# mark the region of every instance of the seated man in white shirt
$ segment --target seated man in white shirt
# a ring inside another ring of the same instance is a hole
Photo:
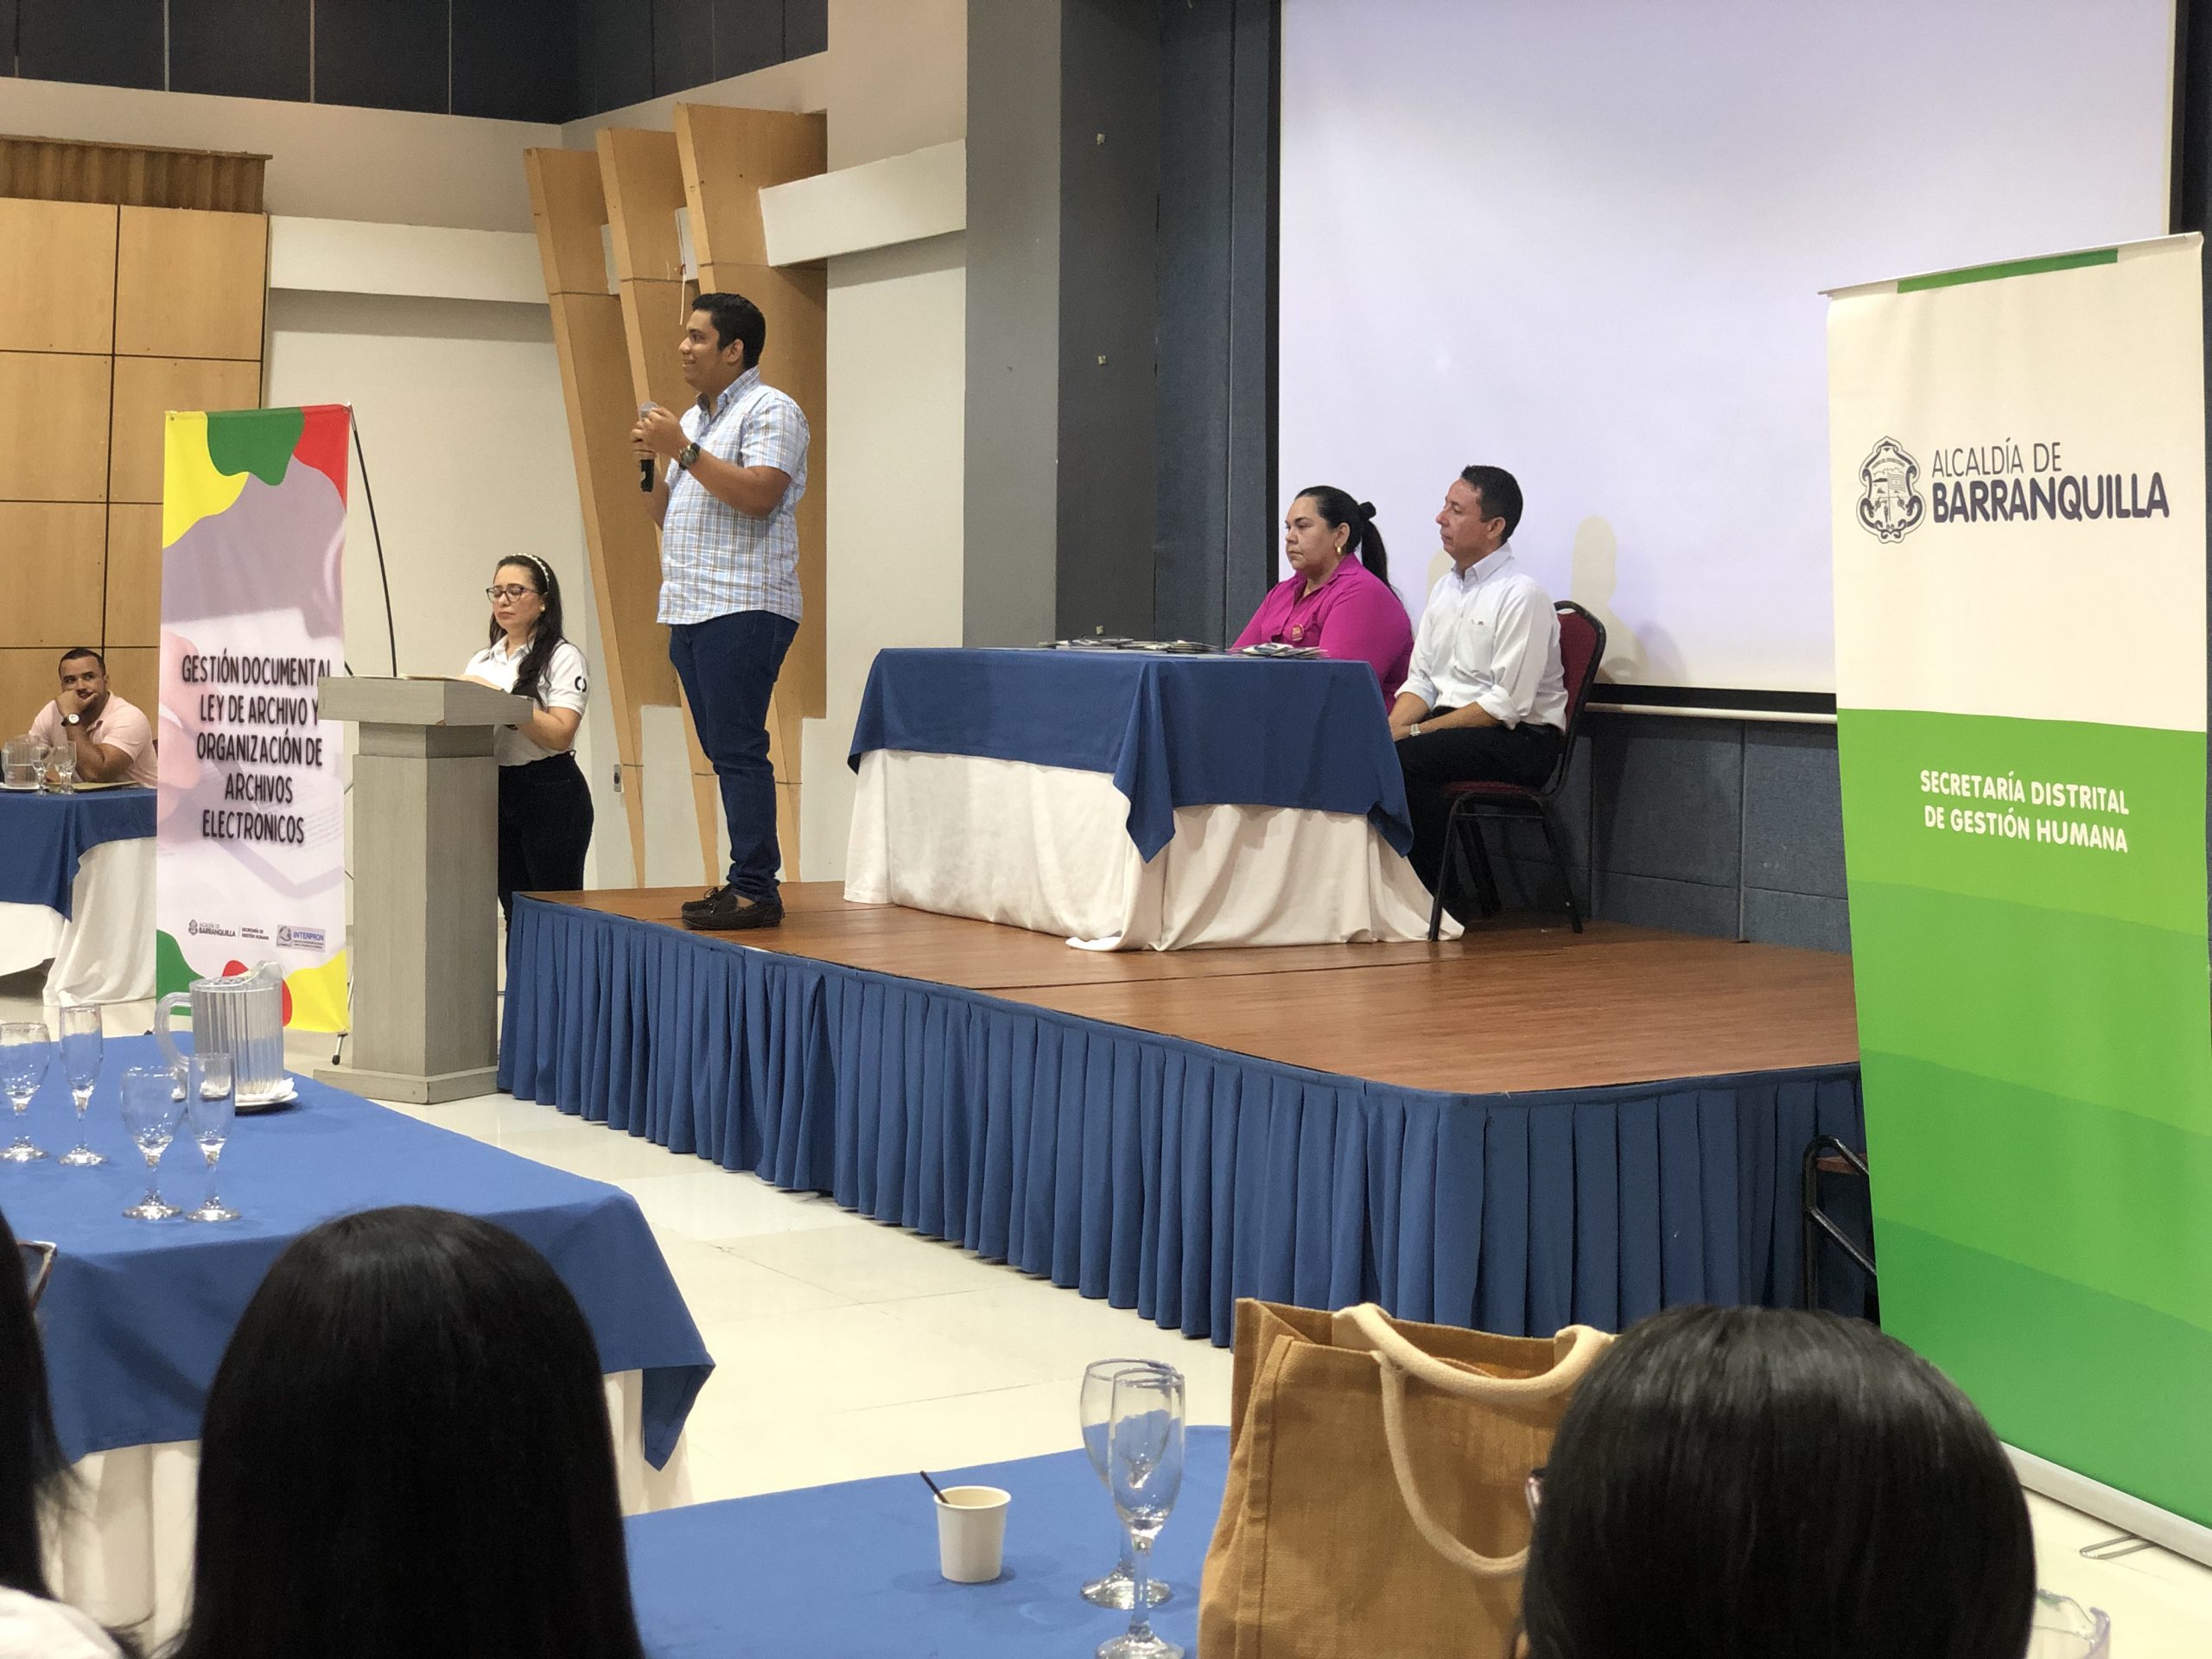
[[[58,696],[43,708],[32,723],[29,734],[52,749],[67,744],[75,750],[75,777],[87,782],[124,782],[152,787],[158,783],[157,759],[151,727],[142,710],[110,690],[104,657],[91,646],[78,646],[65,652],[59,664],[60,686]]]
[[[1508,543],[1522,515],[1522,497],[1516,479],[1501,467],[1470,465],[1452,485],[1436,521],[1452,567],[1434,585],[1418,626],[1409,671],[1390,714],[1415,838],[1411,861],[1433,893],[1441,877],[1450,782],[1477,780],[1537,785],[1548,777],[1560,756],[1567,712],[1559,628],[1552,600],[1537,582],[1519,568]]]

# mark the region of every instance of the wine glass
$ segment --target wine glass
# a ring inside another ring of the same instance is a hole
[[[1108,1443],[1109,1485],[1117,1509],[1133,1541],[1133,1605],[1129,1630],[1097,1649],[1097,1659],[1184,1659],[1183,1649],[1154,1633],[1149,1624],[1148,1567],[1153,1544],[1173,1510],[1179,1489],[1185,1462],[1185,1394],[1183,1376],[1171,1368],[1123,1370],[1114,1376]]]
[[[225,1205],[213,1189],[217,1163],[233,1126],[235,1104],[232,1057],[226,1052],[192,1056],[184,1109],[186,1127],[202,1153],[208,1175],[208,1192],[198,1207],[186,1212],[186,1220],[200,1222],[223,1222],[238,1218],[238,1212]]]
[[[0,1023],[0,1088],[4,1088],[16,1126],[15,1141],[0,1152],[0,1160],[25,1164],[48,1156],[29,1141],[25,1116],[52,1060],[53,1044],[43,1020]]]
[[[73,793],[78,758],[75,747],[66,741],[49,750],[49,760],[54,781],[54,792],[62,794]]]
[[[86,1115],[102,1066],[104,1049],[103,1011],[94,1003],[63,1003],[60,1009],[60,1049],[63,1069],[70,1086],[77,1122],[77,1144],[57,1160],[65,1166],[86,1167],[103,1165],[109,1160],[89,1146],[86,1132]]]
[[[1107,1452],[1114,1378],[1122,1371],[1164,1369],[1156,1362],[1135,1359],[1109,1359],[1093,1363],[1086,1368],[1080,1387],[1079,1417],[1084,1446],[1103,1487],[1110,1491]],[[1111,1573],[1083,1586],[1080,1594],[1093,1605],[1127,1611],[1134,1606],[1134,1578],[1129,1534],[1123,1527],[1118,1562]],[[1148,1580],[1148,1605],[1160,1605],[1169,1600],[1173,1592],[1166,1581]]]
[[[165,1066],[129,1069],[122,1078],[122,1109],[126,1131],[144,1158],[149,1170],[149,1189],[144,1198],[122,1212],[128,1217],[149,1221],[169,1220],[182,1212],[160,1197],[155,1185],[161,1156],[173,1140],[184,1103],[179,1096],[173,1071]]]

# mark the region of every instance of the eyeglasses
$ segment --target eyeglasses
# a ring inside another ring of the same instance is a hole
[[[495,602],[500,599],[517,600],[522,597],[538,594],[540,590],[533,588],[513,585],[488,587],[485,591],[486,598]]]
[[[19,1240],[18,1247],[29,1306],[36,1309],[50,1277],[58,1247],[53,1243]]]

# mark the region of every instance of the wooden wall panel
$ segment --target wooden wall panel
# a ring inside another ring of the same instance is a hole
[[[676,676],[667,656],[666,630],[655,620],[660,578],[657,531],[639,486],[638,464],[628,439],[635,416],[618,300],[612,295],[559,296],[552,307],[555,335],[568,391],[572,437],[587,515],[588,540],[593,543],[594,588],[602,609],[601,635],[618,709],[677,704]]]
[[[118,210],[113,206],[0,199],[0,350],[108,354],[113,350]]]
[[[104,633],[109,645],[126,647],[158,645],[162,575],[162,509],[159,505],[117,503],[107,509]]]
[[[32,647],[56,651],[76,644],[100,644],[105,509],[100,503],[0,503],[0,647]]]
[[[120,210],[116,293],[115,353],[119,356],[261,359],[267,276],[268,219],[263,216],[130,207]]]
[[[165,414],[171,410],[215,410],[259,407],[261,394],[259,361],[120,356],[114,360],[113,461],[108,481],[108,499],[117,502],[158,503],[162,498]]]
[[[267,155],[213,152],[32,137],[0,137],[0,196],[255,213],[262,213]]]
[[[681,283],[684,275],[676,214],[688,205],[674,133],[629,129],[608,129],[597,134],[596,143],[617,279]]]
[[[59,651],[42,647],[0,648],[0,740],[25,734],[44,705],[54,698],[59,686],[58,661]]]
[[[609,219],[602,189],[601,168],[594,153],[561,149],[531,149],[524,151],[533,216],[549,296],[573,293],[600,295],[611,293],[603,232]]]
[[[158,648],[134,647],[104,651],[111,690],[138,708],[154,726],[157,742],[159,738]]]
[[[680,412],[696,397],[683,378],[677,346],[689,318],[691,286],[685,283],[632,280],[621,283],[620,297],[634,402],[652,401]]]
[[[105,499],[108,468],[111,360],[103,356],[0,352],[0,500],[98,502]]]
[[[623,302],[609,288],[606,252],[610,219],[599,156],[591,151],[526,150],[525,165],[561,372],[592,572],[595,613],[622,775],[624,804],[635,868],[645,868],[644,777],[638,710],[644,706],[679,706],[680,692],[667,653],[667,632],[655,620],[660,577],[658,533],[638,484],[639,472],[627,437],[640,398],[634,387]]]

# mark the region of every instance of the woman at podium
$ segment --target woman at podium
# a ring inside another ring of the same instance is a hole
[[[1286,512],[1284,549],[1294,574],[1270,591],[1231,648],[1235,651],[1267,644],[1313,650],[1328,658],[1366,661],[1374,668],[1386,707],[1395,696],[1408,671],[1414,636],[1405,607],[1388,583],[1386,554],[1371,506],[1332,486],[1317,485],[1297,494]]]
[[[509,912],[513,892],[581,890],[594,817],[588,788],[571,751],[588,700],[588,675],[582,653],[563,637],[559,586],[549,565],[523,554],[501,560],[486,594],[492,604],[488,645],[468,662],[463,677],[528,698],[535,707],[527,720],[494,733],[494,753],[499,767],[498,891],[503,913]]]

